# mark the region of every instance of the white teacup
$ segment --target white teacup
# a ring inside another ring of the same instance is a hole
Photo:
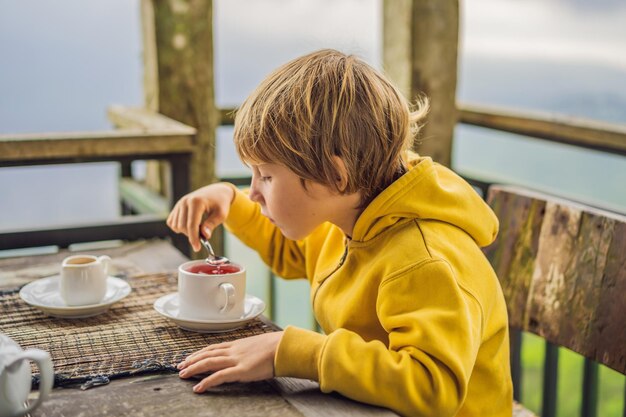
[[[231,263],[219,267],[208,265],[204,260],[186,262],[180,266],[178,272],[179,313],[181,318],[195,320],[204,320],[217,321],[238,319],[243,316],[246,285],[246,272],[243,266]],[[205,272],[197,271],[204,268]]]
[[[60,281],[60,293],[62,298],[68,306],[78,306],[99,304],[106,294],[108,272],[111,259],[106,255],[98,257],[91,255],[74,255],[64,259],[62,263]]]

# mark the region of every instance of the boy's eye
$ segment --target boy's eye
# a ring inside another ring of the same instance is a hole
[[[258,179],[260,179],[260,181],[264,182],[268,182],[270,181],[272,177],[270,176],[262,176]]]

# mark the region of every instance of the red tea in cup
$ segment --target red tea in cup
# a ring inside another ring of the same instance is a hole
[[[213,265],[205,263],[206,264],[196,264],[191,266],[186,269],[188,272],[200,274],[213,275],[218,275],[231,274],[236,273],[241,271],[241,268],[239,266],[231,264],[219,265]]]

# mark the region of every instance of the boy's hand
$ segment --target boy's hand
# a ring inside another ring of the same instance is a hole
[[[211,237],[213,230],[226,219],[235,194],[234,190],[228,185],[221,183],[216,183],[201,188],[182,197],[176,204],[167,218],[166,223],[175,233],[182,233],[186,235],[192,247],[197,253],[201,248],[199,237],[200,230],[207,239]],[[200,225],[205,212],[207,216],[200,229]]]
[[[268,379],[274,377],[274,359],[276,350],[283,333],[283,331],[263,334],[237,340],[208,346],[192,354],[177,366],[180,378],[188,378],[195,375],[209,372],[213,372],[193,387],[193,391],[197,393],[203,392],[207,389],[228,382],[248,382]]]

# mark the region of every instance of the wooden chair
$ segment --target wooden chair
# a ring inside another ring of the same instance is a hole
[[[512,373],[515,389],[515,398],[520,399],[520,331],[527,331],[547,340],[544,376],[542,417],[555,416],[558,354],[558,346],[565,347],[585,357],[581,416],[595,416],[597,412],[597,364],[603,364],[623,374],[626,370],[626,216],[612,213],[516,187],[494,186],[489,189],[488,201],[500,220],[500,232],[496,241],[485,250],[501,282],[507,303],[511,332],[512,349],[511,353]],[[515,416],[527,416],[529,412],[516,404]]]

